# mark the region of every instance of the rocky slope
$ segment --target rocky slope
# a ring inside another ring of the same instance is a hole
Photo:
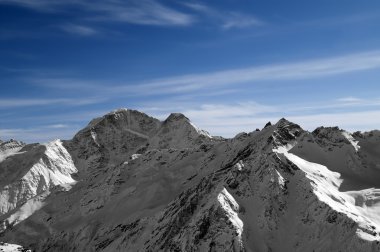
[[[231,139],[216,138],[197,128],[183,114],[172,114],[162,122],[137,111],[120,109],[93,120],[71,140],[54,142],[46,144],[21,146],[0,161],[0,171],[2,175],[0,201],[1,241],[23,245],[37,251],[380,251],[380,202],[379,197],[380,165],[380,135],[378,131],[351,134],[337,128],[318,128],[312,133],[305,131],[299,126],[284,119],[273,125],[268,124],[263,130],[240,134]]]

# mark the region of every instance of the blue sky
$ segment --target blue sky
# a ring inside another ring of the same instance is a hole
[[[14,138],[30,142],[42,142],[58,138],[69,139],[93,118],[122,107],[137,109],[163,120],[171,112],[182,112],[200,127],[215,135],[230,137],[242,131],[252,131],[263,126],[267,121],[276,121],[283,116],[311,131],[319,125],[330,126],[337,125],[350,131],[380,129],[380,1],[285,1],[223,0],[217,1],[101,0],[0,0],[0,140]]]

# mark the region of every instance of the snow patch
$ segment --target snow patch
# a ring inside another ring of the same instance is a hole
[[[221,192],[219,194],[217,198],[220,205],[227,215],[232,224],[235,228],[238,234],[239,242],[243,242],[241,240],[241,236],[243,232],[243,221],[239,218],[238,214],[239,210],[239,206],[238,204],[231,194],[230,194],[224,187]]]
[[[61,140],[57,140],[44,145],[48,148],[45,153],[48,158],[49,158],[50,162],[50,166],[46,167],[47,164],[43,163],[43,161],[41,158],[40,162],[35,165],[35,169],[40,171],[42,174],[46,175],[45,179],[48,179],[45,181],[49,181],[54,185],[65,184],[69,184],[77,182],[71,177],[71,174],[78,172],[77,168],[75,166],[71,156],[62,144]],[[48,174],[45,173],[48,172]]]
[[[110,112],[109,114],[115,114],[125,112],[129,110],[126,108],[118,108],[120,109],[116,109]]]
[[[0,251],[5,252],[21,252],[19,251],[31,252],[31,250],[25,250],[22,246],[14,244],[4,243],[5,242],[0,242]]]
[[[276,170],[277,178],[278,178],[278,182],[281,187],[281,188],[285,188],[285,182],[286,182],[282,175]]]
[[[100,146],[97,140],[97,135],[95,131],[91,130],[90,134],[91,132],[91,136],[95,143],[98,147]]]
[[[342,135],[348,140],[355,149],[356,152],[358,152],[360,148],[359,144],[358,146],[358,141],[354,139],[354,138],[350,133],[346,131],[342,131]]]
[[[239,171],[240,171],[244,168],[244,164],[242,160],[239,161],[239,162],[234,165],[234,168]]]
[[[140,154],[132,154],[131,156],[131,160],[134,160],[140,157],[142,155]]]

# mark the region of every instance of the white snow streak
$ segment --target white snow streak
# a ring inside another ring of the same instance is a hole
[[[348,132],[347,131],[343,131],[342,134],[351,144],[355,149],[357,153],[359,151],[360,147],[358,144],[358,141],[354,139],[352,135]]]
[[[238,204],[230,193],[224,188],[223,189],[219,194],[218,196],[218,200],[221,206],[225,211],[231,222],[234,226],[235,227],[239,237],[241,237],[243,230],[243,223],[242,221],[237,214],[239,210],[239,206]]]
[[[203,135],[209,138],[213,138],[212,137],[207,131],[203,130],[202,130],[195,125],[194,123],[190,122],[189,122],[193,128],[197,131],[198,134]]]

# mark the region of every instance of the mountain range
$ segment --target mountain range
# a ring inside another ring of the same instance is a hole
[[[250,133],[241,133],[230,139],[212,136],[207,132],[198,128],[183,114],[173,113],[163,122],[136,110],[119,109],[93,120],[70,140],[56,140],[48,143],[28,144],[16,140],[0,141],[0,250],[7,251],[123,251],[238,251],[254,252],[299,251],[380,251],[380,130],[350,133],[337,127],[320,127],[311,132],[304,130],[298,125],[283,119],[274,124],[270,123]]]

